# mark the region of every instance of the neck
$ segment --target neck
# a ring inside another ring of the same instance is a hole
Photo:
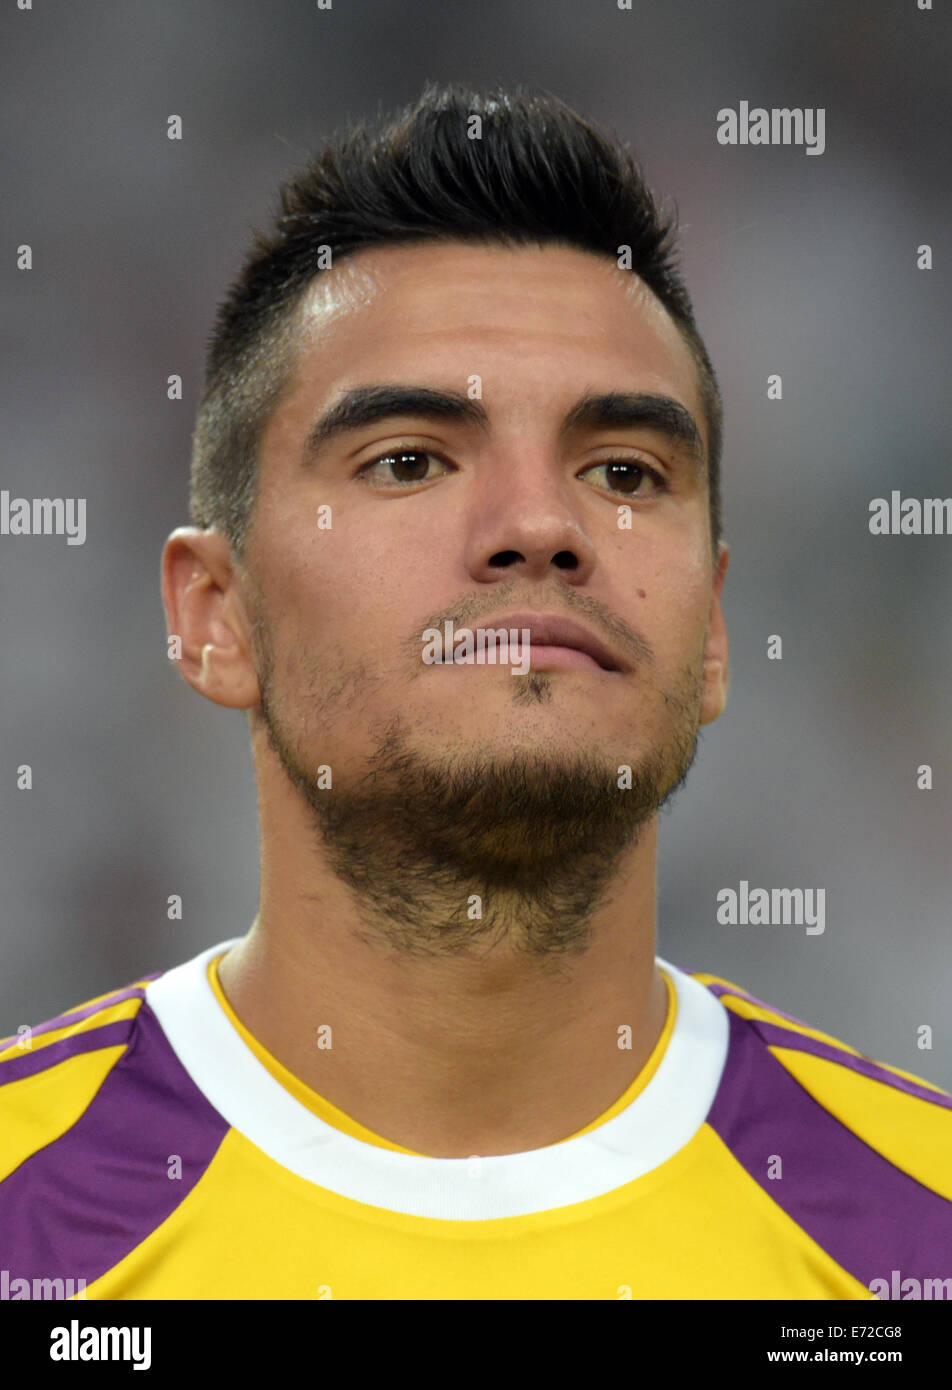
[[[220,962],[220,983],[238,1018],[272,1055],[315,1092],[376,1134],[414,1152],[435,1157],[485,1156],[530,1150],[559,1142],[594,1121],[620,1097],[642,1071],[663,1030],[667,1011],[667,989],[655,963],[656,818],[648,823],[625,853],[591,917],[584,950],[541,959],[513,946],[517,933],[494,934],[492,944],[473,944],[454,954],[419,956],[384,948],[377,933],[368,934],[358,893],[336,876],[304,810],[283,799],[262,796],[261,905],[251,933]],[[330,1047],[317,1048],[317,1029],[329,1025]]]

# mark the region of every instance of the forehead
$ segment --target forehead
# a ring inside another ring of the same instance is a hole
[[[707,437],[693,356],[672,318],[643,281],[608,258],[557,245],[510,247],[443,242],[366,249],[348,256],[316,278],[298,306],[293,342],[297,357],[290,387],[271,424],[286,440],[289,432],[305,433],[315,413],[352,386],[399,381],[464,389],[472,375],[480,376],[486,412],[526,423],[550,406],[554,414],[586,389],[647,391],[679,399],[693,415],[706,445]]]

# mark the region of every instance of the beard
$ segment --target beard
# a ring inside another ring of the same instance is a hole
[[[260,711],[273,752],[311,813],[313,830],[336,876],[351,890],[366,944],[407,957],[432,958],[488,952],[502,945],[541,962],[580,955],[590,943],[594,913],[607,899],[622,858],[684,782],[696,754],[703,687],[702,661],[685,668],[672,689],[661,692],[666,727],[663,740],[633,763],[596,747],[565,753],[471,745],[439,754],[418,746],[406,721],[398,713],[371,729],[375,743],[365,771],[350,781],[333,780],[332,788],[291,729],[309,726],[301,708],[323,722],[331,710],[347,706],[359,690],[378,684],[362,666],[355,666],[332,686],[321,689],[312,663],[307,698],[288,701],[276,686],[269,634],[257,625]],[[513,683],[512,701],[521,706],[551,702],[554,680],[546,672],[530,672]]]

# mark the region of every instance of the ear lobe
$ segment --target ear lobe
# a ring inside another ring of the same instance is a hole
[[[704,692],[702,702],[701,724],[707,724],[719,717],[726,705],[729,692],[729,646],[726,625],[721,604],[721,595],[729,561],[729,548],[721,542],[719,549],[718,558],[713,580],[713,588],[704,656]]]
[[[246,635],[247,627],[239,588],[227,540],[217,532],[189,527],[177,529],[167,540],[162,554],[162,593],[169,636],[178,636],[178,667],[185,681],[212,702],[231,708],[253,708],[261,702],[254,665]]]

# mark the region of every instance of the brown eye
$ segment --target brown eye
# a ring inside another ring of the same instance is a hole
[[[605,481],[599,484],[608,490],[624,496],[650,496],[666,489],[664,477],[656,470],[644,464],[621,460],[611,460],[594,465],[579,476],[605,470]]]
[[[411,485],[429,480],[428,471],[430,464],[439,461],[427,450],[401,449],[391,451],[365,464],[358,472],[377,476],[373,485],[385,487],[394,484]]]

